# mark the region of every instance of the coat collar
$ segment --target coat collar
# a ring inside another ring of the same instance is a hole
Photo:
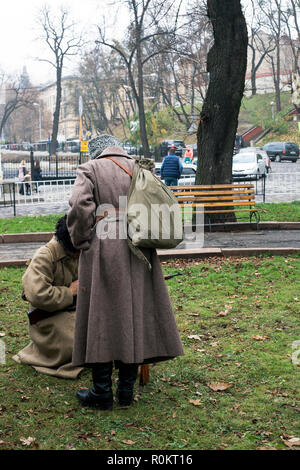
[[[51,243],[51,253],[54,255],[55,252],[55,261],[59,261],[59,260],[64,258],[67,257],[67,254],[66,254],[64,249],[56,237],[54,235],[50,241],[47,245],[50,245]]]
[[[118,156],[125,157],[131,159],[132,159],[132,157],[128,155],[124,149],[120,147],[114,146],[116,147],[109,147],[104,150],[101,154],[100,156],[96,157],[96,159],[97,159],[108,156]]]

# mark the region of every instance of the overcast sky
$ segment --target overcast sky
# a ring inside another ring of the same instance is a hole
[[[49,65],[40,62],[34,59],[37,57],[46,58],[49,50],[42,40],[38,40],[39,32],[36,21],[39,11],[46,2],[43,0],[1,0],[1,7],[0,40],[1,45],[0,56],[0,68],[10,73],[21,72],[25,64],[31,79],[35,85],[48,82],[55,79],[54,69]],[[61,5],[69,6],[72,16],[75,20],[80,22],[80,26],[88,35],[91,40],[95,38],[96,32],[95,24],[100,23],[103,13],[110,14],[109,0],[72,0],[68,1],[52,0],[47,3],[54,9],[59,9]],[[72,71],[72,63],[67,60],[64,75]]]

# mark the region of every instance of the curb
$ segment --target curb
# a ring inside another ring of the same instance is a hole
[[[49,242],[53,235],[53,233],[49,232],[36,232],[35,233],[31,233],[9,234],[4,234],[0,235],[0,244],[24,243],[41,242]]]
[[[178,259],[203,259],[211,257],[237,257],[241,256],[243,257],[258,256],[266,254],[270,256],[286,256],[300,253],[300,248],[287,247],[285,248],[210,248],[194,250],[164,250],[166,251],[158,250],[157,252],[160,260],[163,261]],[[0,261],[0,268],[7,267],[19,267],[26,266],[27,260],[7,260],[5,261]]]

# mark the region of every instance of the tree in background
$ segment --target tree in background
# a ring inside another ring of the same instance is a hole
[[[115,51],[119,56],[126,67],[128,82],[134,99],[138,109],[140,133],[144,156],[149,157],[150,155],[146,126],[144,95],[144,71],[149,61],[159,54],[162,54],[169,50],[173,44],[174,40],[179,9],[173,10],[177,2],[174,0],[167,2],[160,0],[144,0],[142,3],[137,0],[127,0],[128,9],[130,16],[130,23],[128,27],[128,37],[121,43],[115,40],[111,41],[107,40],[103,28],[99,27],[99,34],[100,38],[96,43],[106,46]],[[178,9],[182,3],[180,1]]]
[[[56,72],[56,100],[55,109],[53,117],[53,124],[50,149],[52,155],[56,154],[56,149],[60,112],[62,93],[62,84],[61,84],[63,68],[66,57],[67,58],[77,55],[83,44],[82,36],[77,34],[75,30],[75,24],[69,17],[69,13],[65,8],[61,8],[60,12],[57,16],[51,11],[49,7],[45,6],[41,9],[38,21],[42,31],[42,37],[50,49],[53,59],[38,59],[51,64],[54,68]]]
[[[33,105],[37,98],[37,90],[31,87],[29,80],[25,81],[24,75],[16,76],[8,76],[2,71],[0,71],[0,87],[2,91],[1,93],[0,114],[0,136],[2,135],[3,131],[8,124],[10,120],[18,111],[31,110],[33,109]]]
[[[207,63],[207,68],[210,78],[207,94],[204,101],[197,134],[198,152],[198,165],[196,177],[196,184],[218,184],[232,183],[232,159],[234,143],[238,122],[238,117],[245,84],[245,78],[247,63],[247,56],[248,36],[246,22],[241,7],[240,0],[207,0],[207,13],[213,27],[214,43],[208,54]]]

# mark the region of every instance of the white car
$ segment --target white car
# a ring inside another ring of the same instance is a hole
[[[178,181],[178,185],[182,186],[189,185],[194,185],[196,176],[197,166],[192,164],[184,164],[183,162],[183,170],[180,178]],[[162,163],[155,163],[155,174],[161,179],[160,170]]]
[[[246,148],[241,148],[238,153],[244,153],[255,152],[261,155],[265,161],[267,172],[268,173],[271,168],[271,165],[270,158],[265,150],[262,149],[258,147],[248,147]]]
[[[238,177],[255,176],[261,177],[265,175],[267,171],[265,162],[262,155],[260,153],[249,151],[251,152],[245,152],[239,153],[233,156],[232,173],[233,177]]]

